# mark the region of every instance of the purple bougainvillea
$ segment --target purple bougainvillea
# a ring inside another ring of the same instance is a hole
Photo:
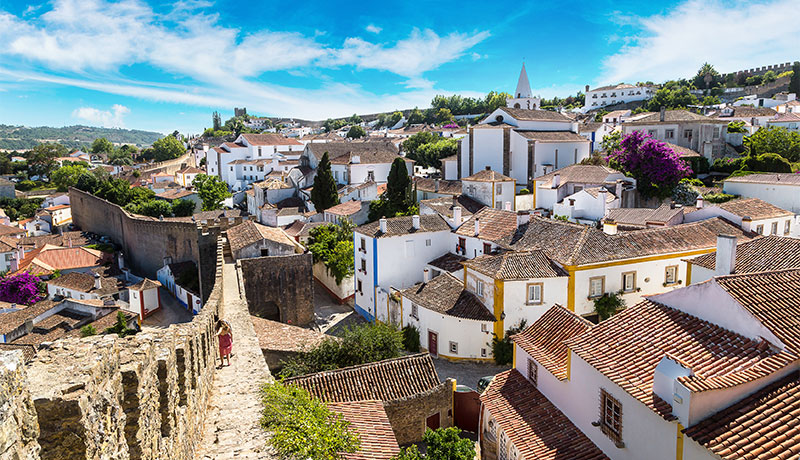
[[[688,177],[692,174],[691,167],[675,152],[664,143],[654,139],[640,131],[636,131],[624,137],[620,143],[620,149],[609,155],[609,164],[627,173],[637,180],[637,187],[642,194],[646,196],[669,197],[681,179]]]
[[[40,288],[41,280],[35,276],[25,272],[3,278],[0,282],[0,301],[19,304],[32,305],[45,297],[40,293]]]
[[[460,127],[456,123],[450,123],[445,125],[441,128],[450,129],[456,129]]]

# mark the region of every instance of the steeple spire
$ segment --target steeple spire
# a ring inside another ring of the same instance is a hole
[[[532,98],[530,86],[524,62],[519,76],[518,82],[514,96],[514,98]]]

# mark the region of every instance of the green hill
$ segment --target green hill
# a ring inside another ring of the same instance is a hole
[[[42,142],[58,142],[69,148],[87,148],[97,138],[104,137],[116,144],[133,144],[140,147],[148,146],[164,135],[154,132],[113,128],[90,127],[78,125],[58,128],[48,127],[29,127],[4,125],[0,124],[0,149],[7,150],[27,150]]]

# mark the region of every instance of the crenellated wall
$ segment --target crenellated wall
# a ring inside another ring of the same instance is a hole
[[[213,383],[216,353],[214,319],[223,301],[222,270],[222,241],[217,239],[214,284],[204,308],[190,323],[176,324],[162,331],[142,333],[126,338],[108,335],[58,341],[40,350],[32,360],[23,366],[21,351],[0,352],[0,460],[15,459],[35,460],[42,459],[76,460],[81,459],[166,459],[191,460],[202,437],[209,397]]]

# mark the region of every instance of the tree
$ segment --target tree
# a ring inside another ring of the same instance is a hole
[[[392,127],[402,120],[403,116],[402,112],[398,111],[394,111],[388,118],[387,121],[387,125],[388,127]]]
[[[363,122],[362,118],[359,115],[355,114],[354,114],[346,121],[350,124],[359,124]]]
[[[513,354],[513,350],[514,346],[511,340],[511,336],[520,332],[526,328],[526,320],[522,319],[519,323],[506,330],[502,339],[498,337],[496,333],[492,333],[493,336],[491,345],[492,347],[493,358],[496,364],[501,365],[506,365],[512,362]]]
[[[194,214],[195,208],[195,204],[193,201],[186,199],[179,199],[172,202],[171,209],[172,215],[176,217],[188,217]]]
[[[130,335],[134,335],[138,332],[136,329],[132,329],[128,327],[128,321],[126,315],[121,311],[117,311],[117,319],[114,325],[106,329],[105,332],[107,334],[117,333],[119,337],[125,337]]]
[[[701,67],[693,80],[694,86],[701,89],[709,89],[719,83],[720,76],[719,74],[712,65],[706,62]]]
[[[653,139],[648,135],[640,131],[635,131],[621,140],[621,149],[614,152],[609,156],[609,163],[613,168],[618,169],[637,180],[637,188],[644,197],[652,197],[665,198],[672,195],[674,189],[682,178],[690,176],[692,172],[687,163],[681,159],[679,155],[662,142]]]
[[[133,165],[133,158],[131,153],[129,149],[122,149],[122,148],[113,152],[108,155],[109,163],[113,165],[117,165],[121,166],[126,165]]]
[[[413,445],[402,450],[402,452],[392,460],[473,460],[476,455],[474,441],[460,436],[461,430],[456,427],[450,427],[448,428],[439,428],[435,430],[427,429],[423,436],[423,440],[426,445],[426,454],[422,455],[419,451],[416,445]]]
[[[410,114],[407,121],[409,125],[417,124],[421,124],[425,121],[423,112],[417,107],[415,107]]]
[[[720,97],[708,95],[710,96],[705,96],[702,102],[701,101],[701,105],[706,106],[716,105],[721,103],[721,102],[719,98]]]
[[[101,154],[105,153],[106,154],[110,153],[114,151],[114,146],[109,140],[104,137],[98,138],[93,141],[91,148],[91,152],[97,154]]]
[[[422,145],[435,142],[441,138],[439,136],[429,131],[421,131],[405,139],[402,143],[402,148],[406,153],[407,157],[416,161],[418,161],[416,157],[418,148]]]
[[[356,139],[361,138],[366,136],[366,132],[363,127],[362,127],[358,125],[354,125],[352,126],[351,126],[346,135],[347,138]]]
[[[330,274],[334,276],[337,284],[341,284],[343,279],[354,274],[353,224],[346,219],[338,224],[331,224],[314,228],[310,231],[309,250],[312,254],[314,262],[322,262]]]
[[[621,131],[617,130],[607,135],[605,135],[601,143],[602,150],[608,153],[612,153],[620,149]]]
[[[318,166],[310,198],[315,207],[315,210],[320,213],[333,206],[339,204],[339,200],[336,183],[333,177],[328,152],[324,152],[323,156]]]
[[[598,315],[600,321],[607,319],[617,312],[621,308],[625,306],[625,302],[618,293],[605,293],[594,300],[594,310]]]
[[[360,446],[360,439],[348,429],[350,425],[340,414],[333,413],[324,402],[312,396],[305,390],[294,385],[276,382],[264,384],[261,389],[261,397],[263,408],[260,423],[263,429],[269,432],[268,442],[277,452],[280,458],[319,460],[333,460],[343,458],[341,452],[356,452]]]
[[[403,338],[403,348],[409,352],[416,353],[420,351],[420,336],[419,329],[411,323],[402,328]]]
[[[790,131],[783,127],[768,126],[759,128],[755,133],[744,138],[744,144],[747,154],[751,156],[767,153],[775,153],[785,158],[791,162],[796,162],[800,161],[800,133]]]
[[[162,200],[150,200],[152,201],[147,201],[141,204],[133,204],[125,206],[126,210],[139,214],[151,217],[171,217],[172,208],[169,202]],[[127,207],[129,206],[133,207],[130,209]]]
[[[792,173],[792,166],[790,162],[778,154],[772,153],[765,153],[758,155],[750,155],[744,158],[741,167],[742,170],[758,172],[765,172],[788,173]]]
[[[0,280],[0,300],[5,302],[26,305],[32,305],[45,297],[42,293],[43,289],[43,284],[39,278],[27,272],[22,272],[17,274],[5,277]]]
[[[85,166],[79,165],[66,165],[57,169],[51,173],[50,181],[57,187],[59,191],[67,191],[68,188],[76,185],[81,175],[88,172]]]
[[[215,110],[212,115],[212,128],[215,132],[216,131],[220,130],[222,125],[221,121],[221,117],[219,113]]]
[[[450,109],[446,108],[440,108],[436,114],[436,124],[445,124],[451,122],[454,118],[453,114]]]
[[[155,161],[164,161],[180,157],[181,155],[185,153],[185,149],[181,141],[171,136],[167,136],[157,140],[152,145]]]
[[[792,66],[792,73],[789,84],[788,92],[793,93],[800,96],[800,61],[795,61]]]
[[[441,170],[441,159],[451,156],[456,154],[458,149],[458,140],[451,138],[441,138],[435,142],[421,145],[417,150],[416,158],[417,164],[422,167],[433,167]]]
[[[392,209],[398,212],[406,210],[413,204],[413,200],[411,196],[411,180],[408,173],[408,169],[405,160],[399,156],[393,162],[387,180],[387,186],[386,193],[387,199]]]
[[[673,81],[674,82],[667,82],[662,88],[657,91],[652,99],[648,103],[648,110],[656,112],[661,110],[662,107],[668,109],[684,108],[690,105],[698,105],[697,97],[689,92],[689,88]]]
[[[192,184],[203,202],[202,208],[203,212],[222,208],[221,204],[223,200],[231,195],[228,191],[227,185],[215,176],[209,176],[205,174],[198,174],[193,181]]]
[[[28,170],[29,176],[33,176],[44,177],[49,176],[50,172],[57,167],[57,163],[54,159],[67,155],[67,149],[63,145],[56,143],[41,143],[34,147],[27,161]]]
[[[80,331],[81,337],[85,337],[97,335],[97,331],[95,327],[90,324],[88,324],[80,328]]]

